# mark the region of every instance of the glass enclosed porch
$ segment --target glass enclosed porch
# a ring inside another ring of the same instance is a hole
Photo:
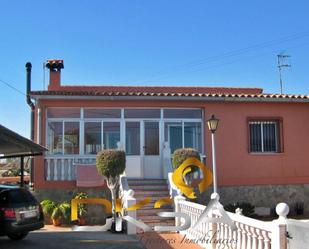
[[[203,130],[203,109],[155,108],[69,108],[58,108],[51,107],[46,109],[46,146],[49,150],[45,157],[45,176],[46,180],[76,180],[76,172],[75,165],[80,164],[95,164],[95,157],[98,152],[103,149],[114,149],[116,148],[125,150],[127,156],[126,175],[130,178],[164,178],[166,173],[166,158],[167,153],[171,155],[175,149],[179,148],[190,147],[198,149],[202,156],[204,151]]]

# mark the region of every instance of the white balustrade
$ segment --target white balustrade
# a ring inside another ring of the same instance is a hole
[[[183,200],[178,198],[177,202],[175,202],[175,209],[179,212],[188,214],[191,218],[191,227],[187,230],[181,232],[182,234],[186,234],[187,237],[199,242],[200,245],[206,248],[222,248],[245,249],[286,249],[285,226],[277,220],[271,222],[267,222],[254,219],[238,214],[227,212],[229,216],[234,223],[237,229],[233,232],[227,224],[218,222],[211,223],[203,222],[196,228],[192,228],[201,214],[206,207],[202,205]],[[221,216],[217,210],[213,210],[211,217],[216,218],[220,218]],[[282,215],[279,221],[285,220]],[[278,246],[279,241],[284,241]]]
[[[45,177],[47,181],[67,181],[76,180],[75,163],[84,164],[95,163],[95,157],[90,158],[88,157],[80,157],[60,156],[49,156],[45,157],[45,169],[46,175]]]

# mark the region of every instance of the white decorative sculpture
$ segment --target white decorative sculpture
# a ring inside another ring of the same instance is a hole
[[[164,179],[168,179],[168,173],[174,171],[172,170],[171,157],[171,150],[168,142],[164,142],[163,149],[163,175]]]

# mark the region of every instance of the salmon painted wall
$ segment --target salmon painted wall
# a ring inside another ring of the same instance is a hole
[[[45,145],[45,127],[46,122],[45,111],[45,107],[175,107],[179,108],[184,107],[190,107],[203,108],[207,120],[214,113],[220,120],[219,126],[216,135],[216,139],[218,182],[219,186],[251,185],[272,184],[300,184],[309,183],[309,154],[306,149],[309,148],[309,127],[305,125],[309,123],[308,103],[274,103],[228,102],[213,102],[191,101],[182,101],[180,98],[179,101],[119,101],[115,100],[95,101],[81,101],[71,100],[63,101],[49,100],[39,101],[38,104],[42,109],[42,145]],[[247,126],[248,118],[260,118],[278,118],[282,119],[283,125],[283,152],[270,154],[250,154],[248,151],[248,128]],[[35,159],[35,181],[34,183],[36,188],[54,188],[75,187],[75,181],[67,181],[45,182],[44,177],[43,156]],[[211,135],[205,124],[205,129],[204,133],[206,161],[207,166],[211,169]]]
[[[309,128],[308,124],[309,120],[308,104],[294,103],[210,103],[206,105],[206,115],[213,112],[220,120],[219,126],[216,135],[217,162],[218,174],[218,185],[248,185],[271,184],[300,184],[309,183],[309,155],[308,151],[309,145]],[[260,117],[264,118],[271,117],[282,118],[283,153],[261,154],[253,154],[248,152],[248,134],[247,119],[251,117]],[[211,141],[210,142],[209,132],[206,136],[207,155],[210,156],[207,160],[207,164],[211,165]]]

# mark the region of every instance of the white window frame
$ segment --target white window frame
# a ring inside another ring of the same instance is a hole
[[[79,154],[70,154],[70,156],[75,157],[79,156],[96,157],[92,154],[85,154],[85,135],[84,128],[85,122],[101,122],[101,147],[103,150],[104,142],[104,122],[120,122],[120,142],[124,150],[126,147],[126,130],[126,122],[141,122],[140,127],[141,137],[140,135],[141,155],[142,157],[143,153],[142,147],[144,142],[143,139],[144,135],[143,132],[143,122],[148,121],[159,121],[159,139],[160,143],[159,147],[160,151],[160,156],[163,148],[163,143],[165,140],[165,122],[171,122],[180,123],[182,127],[182,146],[184,147],[185,140],[184,131],[184,123],[189,122],[193,123],[197,122],[201,124],[201,156],[205,156],[204,153],[204,121],[203,123],[204,115],[204,108],[185,108],[169,107],[165,108],[159,107],[95,107],[50,107],[53,108],[65,109],[76,108],[80,108],[80,118],[49,118],[47,115],[48,106],[45,111],[46,121],[46,139],[45,144],[48,145],[47,131],[49,122],[62,122],[62,130],[63,128],[62,137],[62,153],[58,155],[50,154],[48,156],[69,156],[69,154],[64,154],[64,128],[65,122],[79,122],[79,142],[80,140],[79,149]],[[197,110],[201,110],[202,114],[201,118],[192,119],[182,118],[164,118],[164,109],[176,109]],[[121,118],[84,118],[84,109],[117,109],[121,111]],[[124,118],[124,109],[160,109],[160,118]],[[170,142],[169,138],[167,142]]]

